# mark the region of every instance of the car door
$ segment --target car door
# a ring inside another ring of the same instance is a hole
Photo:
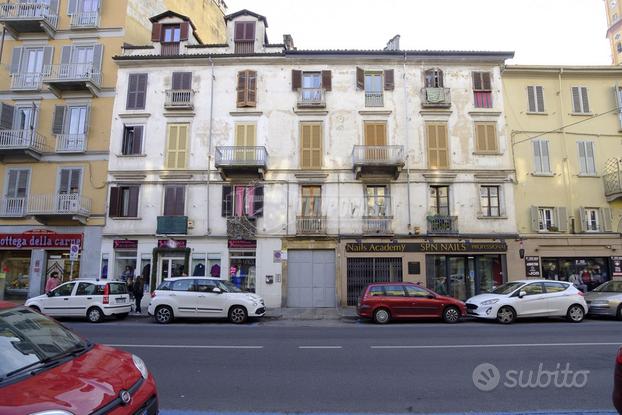
[[[171,290],[169,293],[169,298],[174,311],[175,316],[184,317],[196,317],[197,297],[197,293],[194,289],[194,279],[190,278],[183,278],[172,282],[171,286]]]
[[[406,294],[403,284],[384,285],[385,297],[385,303],[390,309],[392,317],[407,317],[412,315],[411,299]]]
[[[410,300],[410,305],[411,309],[410,314],[417,317],[437,317],[441,315],[442,307],[442,303],[431,293],[423,288],[412,285],[405,285],[404,287]]]
[[[569,286],[560,282],[550,281],[548,282],[544,282],[545,289],[547,294],[548,306],[548,312],[550,315],[561,316],[566,316],[568,309],[572,303],[567,290]]]
[[[226,307],[228,293],[222,291],[219,293],[213,292],[213,289],[217,287],[217,283],[215,280],[205,279],[195,279],[195,285],[197,293],[197,316],[202,317],[226,317],[228,307]]]
[[[70,307],[70,299],[76,283],[74,282],[68,282],[60,285],[52,291],[50,296],[40,303],[43,307],[41,311],[46,314],[52,316],[71,316]]]
[[[86,315],[86,311],[91,304],[93,304],[95,296],[97,292],[97,288],[96,284],[87,282],[79,282],[75,291],[75,294],[71,297],[70,301],[71,305],[75,310],[75,315]]]
[[[548,297],[544,289],[544,286],[542,282],[534,282],[524,286],[515,294],[515,308],[519,317],[534,317],[547,315],[548,311]],[[521,298],[517,295],[522,291],[523,291],[527,294]]]

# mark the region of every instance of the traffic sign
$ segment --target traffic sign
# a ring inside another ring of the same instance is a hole
[[[78,260],[80,247],[78,244],[72,244],[70,247],[70,261],[76,261]]]

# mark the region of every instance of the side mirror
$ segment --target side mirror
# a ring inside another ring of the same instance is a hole
[[[527,295],[527,292],[523,290],[521,292],[520,290],[518,297],[521,298],[522,298]]]
[[[49,297],[52,297],[54,295],[53,291],[50,291],[45,294]]]
[[[222,292],[222,290],[220,288],[216,287],[212,289],[212,293],[221,294]]]

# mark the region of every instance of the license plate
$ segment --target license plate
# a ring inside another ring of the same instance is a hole
[[[125,299],[126,298],[117,298],[116,301],[118,303],[124,303],[126,302]]]

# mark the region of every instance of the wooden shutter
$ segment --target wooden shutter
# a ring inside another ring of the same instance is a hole
[[[121,187],[110,187],[109,215],[109,217],[120,217],[120,200],[119,196]]]
[[[254,217],[263,217],[264,199],[264,189],[262,185],[258,185],[254,187],[254,192],[253,207]]]
[[[582,112],[581,109],[581,100],[579,87],[572,87],[571,89],[572,93],[573,111],[573,112],[578,113]]]
[[[137,155],[141,154],[142,152],[142,147],[143,135],[144,127],[142,126],[135,126],[134,125],[133,130],[132,154]]]
[[[53,58],[54,47],[45,47],[44,49],[43,64],[43,70],[44,74],[49,74],[51,70],[51,66]]]
[[[67,110],[67,106],[55,106],[55,109],[53,119],[53,125],[52,130],[53,134],[63,134],[65,129],[64,125],[65,119],[65,114]]]
[[[612,232],[613,228],[613,226],[612,221],[613,221],[611,208],[600,208],[599,211],[602,227],[602,231],[607,232]]]
[[[188,124],[172,124],[168,126],[168,134],[167,147],[165,161],[165,169],[186,169],[188,150]]]
[[[248,75],[247,71],[239,71],[238,74],[237,97],[237,107],[242,107],[246,106],[247,98],[247,75]]]
[[[128,217],[138,217],[138,211],[139,191],[140,187],[138,186],[132,186],[130,187],[129,188],[129,206]]]
[[[301,140],[301,168],[306,169],[321,169],[322,143],[322,124],[318,123],[302,123],[300,132]]]
[[[582,112],[586,113],[590,113],[590,109],[588,99],[588,91],[586,87],[582,87],[581,89],[582,107]]]
[[[482,74],[481,72],[472,72],[473,86],[473,90],[478,91],[483,89]]]
[[[365,88],[365,74],[363,69],[358,67],[356,69],[356,80],[357,90],[364,90]]]
[[[384,90],[394,90],[394,69],[384,70]]]
[[[222,217],[229,217],[233,216],[233,197],[232,186],[224,186],[223,184],[222,191],[222,207],[221,211]]]
[[[534,157],[535,172],[541,173],[544,172],[541,147],[541,141],[539,140],[535,140],[532,142]]]
[[[175,202],[174,200],[176,196],[175,186],[165,186],[164,205],[163,216],[173,216],[175,212]]]
[[[365,146],[383,146],[387,145],[386,130],[386,123],[382,122],[365,122]]]
[[[448,158],[448,139],[447,124],[443,123],[439,124],[431,123],[426,124],[428,144],[428,151],[429,167],[433,169],[444,168],[448,168],[449,163]]]
[[[56,15],[58,14],[59,4],[59,0],[50,0],[49,3],[49,9],[51,13],[52,14]]]
[[[248,41],[254,41],[255,39],[255,22],[253,21],[248,21],[250,22],[246,22],[245,29],[245,40]]]
[[[579,231],[581,232],[585,232],[586,230],[586,210],[584,207],[580,207],[578,210],[579,216]]]
[[[246,106],[251,107],[256,107],[257,85],[257,72],[249,70],[247,73],[247,89]]]
[[[498,151],[496,132],[496,124],[486,123],[476,123],[476,152],[483,153],[497,153]]]
[[[175,197],[175,210],[174,214],[177,216],[184,216],[185,212],[185,186],[176,186],[175,189],[176,192]]]
[[[537,111],[539,112],[543,112],[545,111],[544,104],[543,91],[543,87],[541,86],[537,86],[535,87],[536,97]]]
[[[302,76],[302,72],[299,70],[292,70],[292,91],[297,91],[301,88]]]
[[[189,37],[189,26],[190,26],[189,22],[182,22],[180,28],[180,41],[187,41]]]
[[[243,22],[236,22],[235,24],[234,35],[234,39],[235,41],[239,41],[244,40],[245,30],[245,26]]]
[[[539,211],[537,206],[531,206],[530,209],[531,227],[532,231],[536,232],[540,232],[539,226],[539,222],[540,220],[539,215]]]
[[[172,75],[172,90],[190,90],[192,87],[192,72],[174,72]]]
[[[13,122],[15,110],[15,107],[11,105],[3,103],[0,103],[0,129],[5,130],[11,130],[13,127]]]
[[[558,230],[561,232],[567,232],[568,230],[568,220],[567,211],[566,207],[557,207],[556,209],[557,223]]]
[[[151,42],[159,42],[161,41],[162,31],[162,24],[158,23],[153,23],[152,28]]]
[[[130,74],[128,80],[128,93],[127,98],[126,109],[144,109],[146,102],[147,74]]]
[[[332,89],[332,72],[329,70],[323,70],[322,73],[322,88],[326,91],[331,91]]]
[[[20,69],[21,61],[23,50],[23,48],[19,47],[14,47],[12,53],[12,58],[11,62],[10,71],[13,74],[19,73]]]
[[[482,86],[484,90],[492,90],[491,83],[491,74],[488,72],[483,72],[482,74],[481,72],[482,78]]]
[[[248,21],[246,22],[236,22],[235,25],[234,41],[251,41],[255,40],[255,21]]]
[[[178,90],[182,89],[181,86],[182,81],[181,83],[182,74],[184,73],[178,72],[174,72],[172,75],[172,89],[174,90]]]
[[[536,87],[532,86],[528,86],[527,88],[528,98],[528,111],[531,112],[537,112],[535,92]]]
[[[580,172],[584,174],[588,173],[588,163],[587,159],[586,142],[580,141],[576,144],[578,145],[578,149],[580,168]]]

